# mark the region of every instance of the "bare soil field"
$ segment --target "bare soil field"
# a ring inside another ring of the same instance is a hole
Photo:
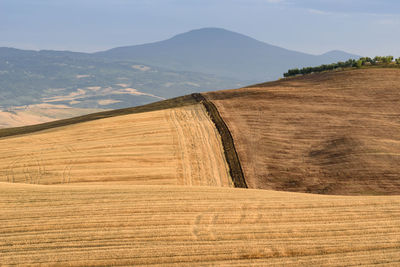
[[[329,194],[362,195],[400,194],[400,69],[362,69],[358,70],[314,74],[262,84],[236,90],[227,90],[203,94],[215,104],[225,122],[231,131],[248,186],[254,188]]]
[[[400,264],[400,196],[329,196],[262,190],[208,187],[109,185],[102,186],[84,185],[77,186],[59,185],[37,185],[0,183],[0,265],[42,265],[95,266],[159,264],[165,266],[173,265],[186,266],[201,265],[258,266],[337,266],[350,265],[365,266],[375,264],[394,266]]]
[[[203,105],[198,104],[106,118],[63,126],[37,132],[0,138],[0,181],[15,183],[46,184],[107,183],[174,185],[190,185],[233,186],[224,154],[220,137],[213,123],[206,113]]]

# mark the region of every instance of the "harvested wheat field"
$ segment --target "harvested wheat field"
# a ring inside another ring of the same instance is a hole
[[[400,69],[366,69],[314,74],[261,84],[246,88],[208,93],[204,95],[214,103],[231,131],[248,186],[254,188],[329,194],[364,195],[400,194]]]
[[[98,266],[151,264],[188,266],[199,265],[222,265],[239,266],[259,265],[266,266],[287,265],[320,266],[367,265],[371,264],[400,265],[400,196],[330,196],[248,189],[205,187],[111,185],[104,186],[82,185],[78,186],[58,185],[36,185],[0,183],[0,261],[2,265],[39,265]]]
[[[135,114],[125,115],[84,122],[22,135],[5,137],[0,139],[0,181],[16,183],[45,184],[107,183],[175,185],[192,185],[233,186],[225,158],[220,137],[213,123],[206,113],[202,104],[195,104],[181,107],[165,109]]]

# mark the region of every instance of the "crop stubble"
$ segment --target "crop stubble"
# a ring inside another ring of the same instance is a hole
[[[396,196],[363,197],[355,196],[327,196],[260,190],[208,187],[109,185],[52,186],[0,183],[0,264],[57,264],[102,266],[107,265],[138,265],[142,264],[179,265],[259,265],[264,266],[289,265],[327,265],[331,266],[380,264],[393,266],[400,263],[400,198]]]
[[[224,157],[221,140],[212,122],[201,104],[121,116],[80,123],[29,134],[2,138],[0,142],[0,169],[4,170],[1,174],[0,181],[6,182],[45,184],[81,183],[87,182],[94,183],[108,182],[136,184],[204,185],[221,186],[232,186],[228,167]]]

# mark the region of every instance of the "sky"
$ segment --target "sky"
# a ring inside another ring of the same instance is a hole
[[[184,32],[205,27],[216,27],[238,32],[267,43],[298,51],[314,54],[321,54],[331,50],[340,50],[364,56],[389,55],[400,57],[400,0],[395,0],[0,0],[0,47],[11,47],[38,50],[45,49],[90,52],[99,51],[121,46],[140,44],[163,40]]]

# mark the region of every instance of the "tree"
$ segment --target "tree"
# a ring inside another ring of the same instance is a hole
[[[392,56],[385,56],[387,57],[383,57],[383,62],[386,63],[391,63],[392,62],[394,57]]]
[[[382,56],[376,56],[373,60],[375,64],[384,63],[388,64],[392,62],[393,60],[393,56],[386,56],[380,57]]]
[[[362,65],[368,65],[368,63],[374,64],[372,63],[374,63],[373,59],[372,59],[369,57],[360,57],[362,58],[358,59],[362,61]]]
[[[310,74],[310,73],[327,71],[328,70],[334,70],[340,68],[352,67],[355,68],[360,68],[363,66],[379,64],[383,64],[384,65],[393,63],[394,56],[377,56],[372,59],[369,57],[362,57],[357,60],[350,59],[344,62],[338,61],[340,62],[329,64],[324,64],[319,66],[313,67],[306,67],[299,69],[298,68],[294,69],[289,69],[287,73],[284,73],[284,77],[288,77],[292,76]],[[400,58],[394,60],[396,64],[400,65]]]
[[[375,64],[382,63],[382,57],[379,56],[375,56],[373,60],[374,65]]]

